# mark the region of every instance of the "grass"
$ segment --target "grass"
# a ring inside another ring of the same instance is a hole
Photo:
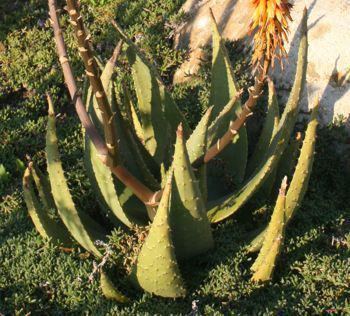
[[[24,205],[21,189],[21,167],[15,159],[25,162],[27,154],[44,167],[44,141],[46,106],[43,95],[48,89],[53,94],[59,113],[58,128],[62,158],[74,199],[79,207],[98,212],[98,206],[85,173],[82,158],[82,137],[77,119],[69,103],[55,53],[51,30],[47,20],[46,1],[33,0],[24,2],[3,1],[0,5],[0,48],[0,162],[6,170],[6,176],[0,176],[0,313],[7,315],[78,314],[104,315],[109,314],[125,315],[148,314],[218,315],[259,314],[273,315],[326,314],[350,314],[350,263],[349,259],[350,229],[350,206],[348,201],[350,186],[349,139],[342,126],[335,124],[319,130],[315,164],[309,190],[301,207],[287,231],[286,243],[277,267],[273,282],[262,286],[251,284],[249,268],[255,257],[247,254],[245,248],[251,237],[250,232],[255,225],[254,220],[242,225],[244,213],[215,227],[214,235],[216,246],[213,251],[185,264],[183,271],[189,290],[188,298],[178,300],[162,299],[130,290],[121,279],[118,286],[132,297],[132,303],[122,306],[104,299],[97,281],[89,283],[88,278],[93,269],[93,259],[83,257],[79,249],[68,255],[41,238],[34,229]],[[157,0],[111,1],[102,3],[83,1],[85,16],[96,43],[103,43],[96,49],[103,59],[107,58],[116,42],[113,30],[107,21],[115,16],[130,35],[137,34],[140,46],[150,56],[155,56],[154,61],[161,70],[161,75],[172,90],[174,97],[193,125],[207,106],[209,74],[205,67],[198,80],[200,84],[172,87],[170,78],[174,70],[185,57],[185,52],[174,52],[171,48],[170,30],[163,25],[174,25],[180,17],[177,12],[183,1]],[[247,62],[237,48],[230,50],[242,86],[246,86],[250,79],[241,73]],[[74,40],[68,27],[66,37],[75,72],[81,79],[82,67],[76,56]]]

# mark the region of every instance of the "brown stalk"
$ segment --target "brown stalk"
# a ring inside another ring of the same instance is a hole
[[[239,116],[233,121],[231,121],[229,127],[227,131],[213,146],[208,149],[205,155],[196,160],[193,164],[193,168],[199,168],[203,163],[207,163],[214,158],[226,148],[231,143],[238,133],[240,128],[244,125],[248,117],[252,115],[252,112],[256,104],[258,99],[262,93],[264,83],[265,79],[265,74],[267,73],[270,63],[270,62],[265,60],[264,65],[261,69],[258,69],[258,72],[255,77],[255,82],[254,86],[250,87],[249,92],[249,97],[248,99],[242,108],[242,111]],[[210,13],[213,20],[216,25],[215,18],[211,9],[210,8]]]
[[[83,20],[80,14],[79,9],[75,0],[67,0],[67,7],[70,18],[70,22],[74,29],[78,44],[78,49],[83,61],[85,67],[85,71],[89,79],[92,89],[97,101],[98,107],[101,112],[106,142],[109,154],[109,158],[113,159],[106,164],[113,166],[117,164],[117,135],[116,137],[113,115],[109,102],[101,81],[98,66],[93,54],[90,42],[90,37],[85,30]]]
[[[49,0],[48,2],[49,6],[50,20],[53,28],[57,51],[59,59],[63,72],[66,84],[72,100],[75,106],[77,114],[87,134],[93,143],[97,150],[102,161],[107,161],[108,154],[108,150],[106,145],[103,139],[98,132],[87,113],[81,97],[81,94],[78,89],[76,83],[68,58],[61,28],[59,24],[56,2],[55,0]]]
[[[226,133],[218,140],[216,144],[209,148],[204,157],[203,160],[204,163],[207,163],[214,158],[227,147],[227,145],[231,144],[233,139],[238,133],[240,129],[245,123],[247,121],[248,117],[252,115],[253,110],[262,92],[263,82],[258,79],[256,79],[255,85],[249,89],[249,98],[243,106],[242,111],[237,118],[233,121],[231,121],[228,129]]]
[[[265,80],[264,73],[262,69],[259,74],[255,78],[255,82],[254,86],[250,87],[249,92],[249,98],[242,107],[242,111],[239,115],[235,120],[231,121],[228,129],[226,133],[212,146],[207,150],[206,154],[198,159],[193,163],[193,167],[197,169],[204,163],[207,163],[216,157],[231,143],[238,133],[241,127],[245,124],[247,120],[252,114],[258,100],[262,93]]]
[[[77,87],[69,61],[65,45],[61,28],[59,23],[57,9],[56,0],[48,0],[51,23],[54,31],[54,35],[56,43],[57,52],[67,86],[72,100],[74,104],[79,118],[88,136],[91,140],[97,151],[99,157],[103,163],[109,167],[111,171],[124,185],[128,186],[137,197],[146,204],[153,200],[156,193],[155,193],[145,186],[122,166],[111,165],[109,162],[114,160],[110,158],[110,153],[107,146],[90,119],[82,100],[81,95]],[[119,42],[109,62],[115,63],[121,49],[121,43]]]

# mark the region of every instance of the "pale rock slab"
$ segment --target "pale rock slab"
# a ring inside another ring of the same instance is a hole
[[[309,47],[309,52],[307,78],[307,85],[302,100],[302,107],[305,111],[310,107],[317,96],[321,99],[320,119],[324,125],[340,117],[350,125],[350,77],[350,12],[350,0],[293,0],[294,6],[292,13],[293,21],[290,26],[290,42],[286,47],[289,52],[289,59],[285,62],[283,73],[278,66],[271,72],[283,102],[287,99],[294,78],[297,55],[297,49],[300,37],[298,28],[301,20],[303,10],[306,4],[308,9]],[[249,0],[188,0],[182,8],[191,18],[178,30],[174,47],[179,48],[189,47],[190,51],[190,59],[179,68],[174,77],[174,83],[184,82],[199,71],[201,59],[205,57],[201,48],[211,43],[211,30],[209,12],[211,7],[215,17],[219,24],[223,37],[230,40],[243,39],[247,34],[252,10]]]
[[[300,36],[298,27],[306,4],[308,11],[308,37],[309,43],[308,58],[307,83],[302,100],[302,106],[305,111],[311,107],[314,102],[315,98],[319,97],[321,104],[320,113],[321,123],[326,124],[342,117],[345,122],[349,123],[350,105],[350,81],[346,78],[347,74],[350,70],[350,0],[295,0],[292,15],[294,21],[291,24],[290,42],[287,46],[287,51],[289,51],[289,58],[285,64],[285,68],[282,73],[278,67],[273,71],[273,75],[282,97],[286,99],[291,88],[296,66],[297,54],[297,47],[299,42]]]
[[[231,40],[236,40],[244,38],[247,34],[252,8],[249,0],[187,0],[181,9],[190,17],[177,31],[175,38],[175,48],[189,48],[190,51],[189,58],[176,72],[174,76],[174,83],[180,83],[185,82],[198,72],[202,59],[205,59],[203,47],[211,44],[211,21],[209,11],[211,7],[223,38]]]

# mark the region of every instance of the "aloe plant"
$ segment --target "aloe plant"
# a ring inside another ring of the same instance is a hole
[[[289,142],[298,113],[299,102],[305,80],[307,57],[307,15],[305,11],[301,26],[302,32],[299,48],[297,72],[288,102],[280,118],[273,81],[269,82],[269,102],[265,124],[252,158],[248,160],[248,139],[244,123],[252,113],[265,83],[266,71],[258,72],[248,100],[244,103],[214,17],[212,14],[213,39],[212,82],[210,105],[195,129],[192,131],[151,62],[147,60],[140,50],[126,35],[117,23],[113,22],[120,41],[111,58],[103,67],[96,58],[76,2],[72,0],[67,0],[67,8],[78,42],[78,48],[86,69],[87,81],[83,93],[79,93],[69,62],[58,18],[55,0],[49,0],[50,17],[54,31],[58,54],[69,91],[83,127],[86,169],[97,199],[112,224],[132,229],[137,226],[149,227],[148,234],[136,255],[136,259],[129,270],[131,284],[148,292],[165,297],[181,297],[186,295],[186,285],[181,273],[182,262],[193,256],[197,256],[215,247],[211,226],[232,216],[268,183],[272,187],[276,181],[280,181],[281,157]],[[23,182],[25,198],[31,218],[42,237],[64,245],[76,243],[98,258],[103,258],[103,252],[98,241],[106,239],[108,234],[95,218],[90,217],[88,210],[77,209],[71,196],[65,177],[58,151],[54,109],[50,96],[48,96],[49,110],[46,144],[47,167],[49,183],[44,175],[38,176],[37,168],[31,164],[26,170]],[[314,143],[310,143],[310,137],[316,133],[315,109],[290,188],[285,197],[285,182],[276,204],[276,208],[266,232],[261,235],[262,253],[270,256],[254,266],[255,273],[253,279],[266,280],[271,276],[277,255],[282,250],[282,243],[273,243],[276,232],[274,228],[279,227],[278,233],[283,235],[282,227],[294,213],[305,193],[312,165]],[[237,190],[228,195],[211,200],[208,187],[224,185],[208,175],[209,162],[215,158],[219,160],[233,177]],[[135,103],[126,85],[117,89],[114,77],[115,63],[121,53],[125,54],[130,65],[137,102]],[[106,271],[101,271],[101,288],[106,297],[125,303],[128,299],[115,288]],[[259,271],[260,266],[264,268],[264,277]],[[37,187],[38,197],[34,189],[34,182]],[[296,182],[304,184],[300,189]],[[268,269],[264,266],[267,259]]]
[[[317,123],[317,115],[319,103],[318,100],[313,109],[310,122],[308,125],[296,169],[287,192],[287,177],[284,178],[281,185],[275,208],[272,215],[271,220],[268,226],[255,240],[255,248],[261,247],[259,254],[251,269],[254,273],[252,279],[256,281],[266,281],[271,278],[275,264],[283,243],[286,226],[299,206],[307,187],[313,163],[313,155],[315,148]]]

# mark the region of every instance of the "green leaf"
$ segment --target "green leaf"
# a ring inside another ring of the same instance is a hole
[[[286,218],[285,208],[286,204],[286,199],[285,192],[287,184],[287,178],[286,177],[282,184],[282,185],[271,219],[265,234],[263,244],[259,254],[251,269],[254,273],[252,277],[252,281],[266,281],[270,279],[272,275],[278,255],[280,253],[284,237]]]
[[[173,237],[177,258],[182,259],[198,255],[212,248],[214,244],[210,224],[207,218],[205,206],[202,195],[200,191],[197,179],[195,177],[190,161],[186,146],[184,142],[181,128],[180,126],[177,135],[177,141],[175,147],[175,151],[173,164],[174,178],[172,194],[171,219],[171,225],[173,232]]]
[[[94,146],[86,134],[85,137],[85,142],[84,159],[89,179],[97,195],[98,202],[109,218],[117,227],[121,222],[128,227],[135,225],[144,225],[147,221],[146,208],[133,194],[130,189],[125,187],[122,183],[114,179],[113,175],[109,168],[102,163]],[[112,79],[114,64],[108,61],[101,75],[101,80],[112,108],[116,122],[116,132],[119,142],[118,146],[120,159],[123,161],[128,161],[128,168],[135,174],[139,174],[132,155],[129,148],[124,124],[118,107],[117,107],[114,87]],[[103,133],[102,122],[102,118],[98,115],[99,111],[97,103],[89,92],[88,99],[88,112],[95,126]]]
[[[145,142],[145,138],[143,132],[142,126],[135,108],[135,106],[131,99],[129,90],[128,89],[126,85],[123,88],[124,96],[123,101],[124,99],[124,106],[126,114],[127,115],[130,122],[135,133],[142,144],[146,143]]]
[[[119,121],[122,121],[123,126],[127,139],[131,154],[135,161],[138,167],[140,175],[145,182],[151,189],[156,191],[160,189],[159,183],[152,172],[157,173],[159,168],[157,164],[147,150],[145,149],[144,144],[140,139],[137,134],[136,127],[133,127],[133,122],[137,122],[133,117],[137,113],[131,114],[136,111],[133,110],[133,106],[129,96],[128,91],[125,86],[124,93],[124,97],[123,99],[124,107],[128,120],[124,118],[120,115]]]
[[[215,19],[212,14],[213,57],[212,62],[212,79],[210,100],[210,104],[214,106],[213,111],[213,117],[218,116],[225,106],[232,98],[238,94],[238,87],[235,80],[229,58],[224,44],[219,32]],[[221,158],[225,161],[232,176],[234,181],[238,184],[242,182],[244,178],[247,161],[248,151],[248,144],[246,128],[242,126],[237,137],[235,137],[231,145],[227,146],[219,156]],[[239,100],[237,100],[234,111],[230,111],[231,115],[227,116],[225,124],[222,125],[218,131],[218,137],[221,137],[228,130],[230,121],[235,119],[241,113],[241,104]]]
[[[168,140],[169,140],[169,128],[162,109],[162,102],[158,84],[156,79],[153,75],[149,68],[130,46],[127,51],[128,60],[132,68],[133,79],[138,101],[138,107],[140,112],[142,125],[146,148],[158,163],[162,162],[164,158]]]
[[[22,174],[26,168],[24,162],[17,158],[16,159],[15,161],[16,165],[16,170],[20,173]]]
[[[95,148],[89,139],[86,136],[85,141],[85,164],[89,178],[95,192],[96,192],[99,203],[106,213],[109,219],[117,226],[122,223],[128,227],[131,227],[135,224],[144,224],[144,222],[139,220],[131,215],[124,211],[123,206],[120,202],[112,174],[109,168],[102,163]]]
[[[307,14],[305,11],[302,23],[302,36],[300,42],[298,56],[297,69],[295,79],[292,90],[290,94],[289,99],[278,126],[278,131],[274,137],[269,148],[266,159],[260,165],[257,170],[246,182],[243,187],[236,192],[213,202],[209,208],[208,216],[211,222],[218,222],[232,215],[242,207],[249,199],[264,183],[277,165],[281,156],[285,149],[296,121],[299,107],[299,101],[302,93],[306,78],[307,60]]]
[[[183,115],[178,108],[163,83],[154,66],[150,63],[139,49],[126,35],[119,25],[115,24],[116,29],[120,36],[128,46],[126,53],[133,72],[133,76],[136,93],[138,100],[138,108],[140,112],[141,120],[146,147],[155,158],[159,165],[164,161],[163,157],[170,158],[171,154],[167,156],[167,152],[171,147],[175,140],[175,133],[178,125],[182,122],[186,135],[189,135],[190,129]]]
[[[300,137],[292,139],[291,139],[280,160],[276,173],[275,187],[272,193],[275,195],[279,194],[278,193],[278,189],[279,189],[278,183],[282,183],[281,182],[284,176],[286,176],[290,179],[293,175],[293,172],[296,166],[300,152],[301,142],[302,144],[302,138],[300,134]]]
[[[129,129],[127,123],[124,119],[120,109],[120,105],[117,103],[116,96],[115,86],[112,84],[110,93],[112,97],[111,103],[114,115],[114,119],[116,120],[116,130],[119,140],[119,155],[121,158],[121,164],[124,165],[131,174],[142,181],[150,187],[157,187],[157,184],[149,171],[145,169],[141,169],[142,167],[146,167],[140,152],[132,151],[135,149],[128,136]],[[117,179],[116,180],[116,189],[119,201],[124,211],[128,216],[133,218],[134,222],[139,225],[144,225],[148,223],[147,209],[143,202],[140,201],[133,193],[130,188],[126,186]],[[144,177],[146,171],[148,177]]]
[[[257,236],[252,240],[247,250],[250,253],[258,252],[261,248],[263,243],[266,231],[266,226],[262,231],[261,230]]]
[[[170,172],[158,209],[148,235],[137,258],[136,270],[134,273],[139,284],[145,291],[164,297],[183,297],[186,293],[183,280],[180,273],[176,259],[174,247],[172,239],[172,229],[170,225],[170,220],[169,216],[171,204],[171,196],[173,172]]]
[[[232,112],[234,112],[237,101],[236,97],[233,97],[225,106],[221,111],[212,121],[209,127],[208,132],[208,147],[212,146],[219,138],[220,131],[226,128],[229,123],[232,116],[233,116]]]
[[[300,206],[302,200],[307,190],[310,176],[311,174],[314,158],[316,140],[317,136],[317,129],[318,123],[317,116],[318,114],[319,102],[313,109],[311,116],[311,119],[308,125],[298,161],[286,198],[286,217],[288,222],[292,218],[295,212]]]
[[[251,175],[261,163],[267,155],[268,149],[274,137],[277,132],[279,123],[279,108],[275,88],[272,80],[269,80],[269,96],[267,114],[265,119],[265,123],[261,132],[260,136],[247,167],[247,175]]]
[[[303,144],[300,154],[297,166],[294,173],[287,195],[286,204],[286,226],[292,217],[297,209],[299,207],[308,187],[309,179],[311,174],[314,156],[314,152],[317,135],[316,134],[318,122],[317,121],[317,113],[319,105],[314,107]],[[249,252],[257,252],[261,247],[267,230],[265,229],[257,235],[251,243],[248,249]],[[291,149],[294,145],[299,149],[299,141],[295,141],[290,145]],[[290,153],[286,150],[283,154],[293,154],[298,151],[293,148],[292,153]]]
[[[85,101],[85,103],[88,110],[91,106],[95,109],[94,113],[95,117],[95,121],[97,120],[99,124],[97,124],[100,130],[102,131],[102,126],[103,122],[100,109],[99,108],[98,103],[95,96],[93,95],[93,91],[90,85],[87,90],[86,86],[88,83],[84,82],[84,87],[83,94]],[[99,66],[103,69],[100,78],[108,99],[110,105],[112,97],[110,91],[110,86],[111,88],[115,64],[109,60],[108,60],[104,68],[100,62],[98,62]],[[96,121],[95,124],[96,126]]]
[[[2,164],[0,164],[0,184],[4,184],[8,182],[10,179],[10,175],[7,171],[4,165]]]
[[[207,143],[208,135],[208,130],[212,111],[212,107],[210,107],[203,116],[199,123],[197,125],[195,129],[186,143],[186,147],[188,152],[189,158],[191,164],[199,158],[199,157],[204,156],[208,148],[208,141]],[[199,181],[200,192],[202,193],[203,201],[205,204],[207,200],[207,164],[202,164],[199,168],[195,173]]]
[[[29,165],[30,172],[32,177],[34,181],[41,200],[45,209],[49,210],[50,209],[56,209],[55,203],[52,194],[50,182],[48,180],[41,172],[32,161]]]
[[[56,133],[55,116],[52,102],[49,102],[49,109],[48,124],[46,138],[46,144],[47,166],[53,197],[59,214],[63,222],[73,237],[81,246],[98,257],[101,257],[101,253],[95,246],[94,241],[105,237],[103,230],[92,218],[85,213],[77,211],[67,184],[59,155],[57,138]]]
[[[126,303],[130,301],[129,299],[117,290],[108,276],[104,271],[101,271],[100,282],[101,289],[103,294],[107,299],[116,301],[120,303]]]
[[[31,171],[28,167],[24,172],[23,181],[23,187],[24,199],[30,216],[36,229],[44,239],[51,239],[52,242],[58,245],[62,245],[66,247],[70,247],[72,243],[69,233],[63,223],[52,218],[49,214],[50,211],[56,211],[55,206],[51,204],[53,201],[51,194],[49,196],[45,188],[43,191],[43,185],[40,178],[37,179],[39,186],[37,186],[39,194],[42,199],[42,203],[40,203],[35,193],[33,182],[33,176]]]

